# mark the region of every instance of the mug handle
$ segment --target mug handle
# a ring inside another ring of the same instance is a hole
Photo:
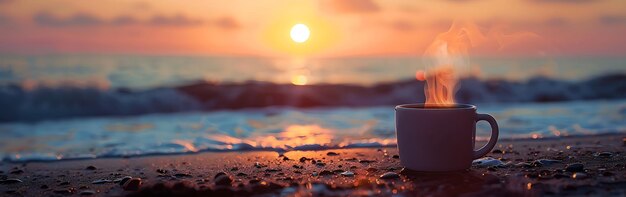
[[[482,157],[489,153],[494,147],[496,144],[498,138],[499,132],[498,124],[497,123],[495,119],[491,115],[487,114],[477,114],[477,117],[476,122],[483,120],[488,122],[490,124],[491,128],[491,136],[488,143],[479,149],[474,151],[473,153],[474,159],[477,159]]]

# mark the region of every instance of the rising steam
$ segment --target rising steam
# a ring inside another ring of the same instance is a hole
[[[540,37],[531,32],[522,32],[510,34],[502,34],[499,28],[492,28],[486,36],[481,32],[478,26],[470,22],[461,22],[457,21],[452,24],[449,30],[438,35],[435,39],[426,49],[424,53],[425,65],[425,70],[422,78],[426,80],[425,93],[426,99],[425,106],[449,106],[455,104],[455,94],[459,87],[457,83],[462,74],[468,73],[469,69],[469,49],[482,45],[486,42],[491,42],[497,45],[498,50],[502,50],[505,46],[515,42],[519,42],[525,38],[535,38]]]

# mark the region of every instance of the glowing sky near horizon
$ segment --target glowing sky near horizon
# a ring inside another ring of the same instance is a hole
[[[12,54],[67,53],[98,53],[196,55],[308,56],[321,57],[350,56],[395,56],[420,55],[437,34],[446,31],[454,19],[474,20],[487,33],[493,28],[506,32],[529,31],[541,36],[532,46],[522,45],[499,51],[479,50],[478,54],[499,56],[520,55],[561,55],[620,56],[626,53],[626,3],[621,0],[517,0],[507,1],[485,0],[395,1],[367,0],[319,1],[308,0],[298,1],[282,1],[278,0],[250,1],[241,0],[225,1],[190,0],[183,3],[174,0],[152,1],[139,0],[117,1],[100,1],[52,0],[46,1],[0,0],[0,53]],[[312,36],[304,43],[294,43],[290,37],[290,28],[297,23],[307,24]]]

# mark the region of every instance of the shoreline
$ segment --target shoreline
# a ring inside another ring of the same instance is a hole
[[[487,194],[519,196],[584,195],[620,195],[626,192],[626,156],[624,140],[626,134],[615,134],[551,139],[500,141],[488,156],[494,159],[483,159],[483,163],[475,163],[468,171],[445,173],[418,173],[403,169],[394,147],[380,148],[359,148],[301,151],[289,151],[281,154],[271,151],[204,152],[196,154],[164,155],[126,158],[105,158],[50,162],[0,163],[0,193],[10,196],[91,195],[100,196],[210,195],[245,196],[264,194],[279,195],[378,195],[388,196],[396,194],[445,196],[450,195],[476,195]],[[119,184],[126,175],[132,177],[132,183]],[[575,164],[583,164],[579,169],[571,168]]]
[[[185,152],[163,153],[156,153],[126,156],[125,155],[119,156],[107,156],[88,158],[72,158],[56,160],[26,160],[22,161],[4,160],[0,160],[0,163],[16,164],[29,163],[48,163],[68,161],[93,160],[96,159],[135,158],[158,156],[195,155],[193,154],[214,153],[245,152],[264,152],[266,151],[279,153],[284,153],[292,151],[315,151],[338,150],[349,149],[372,148],[397,148],[396,143],[391,145],[371,146],[338,147],[325,147],[310,149],[297,149],[287,150],[275,148],[258,148],[234,150],[235,149],[227,150],[201,150],[194,152]],[[574,139],[578,138],[612,136],[617,136],[626,135],[626,132],[606,132],[608,133],[590,134],[586,135],[582,134],[578,135],[560,136],[559,137],[555,136],[543,137],[534,139],[532,138],[499,138],[497,143],[506,142],[516,142],[550,140]],[[488,141],[486,140],[477,140],[477,147],[481,146]]]

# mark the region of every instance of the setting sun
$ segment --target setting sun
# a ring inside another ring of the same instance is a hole
[[[297,24],[293,26],[291,30],[290,35],[293,41],[298,43],[302,43],[308,40],[310,33],[309,29],[306,25],[302,24]]]
[[[291,80],[292,84],[297,85],[306,85],[308,83],[308,79],[307,76],[301,75],[297,75],[293,76]]]

